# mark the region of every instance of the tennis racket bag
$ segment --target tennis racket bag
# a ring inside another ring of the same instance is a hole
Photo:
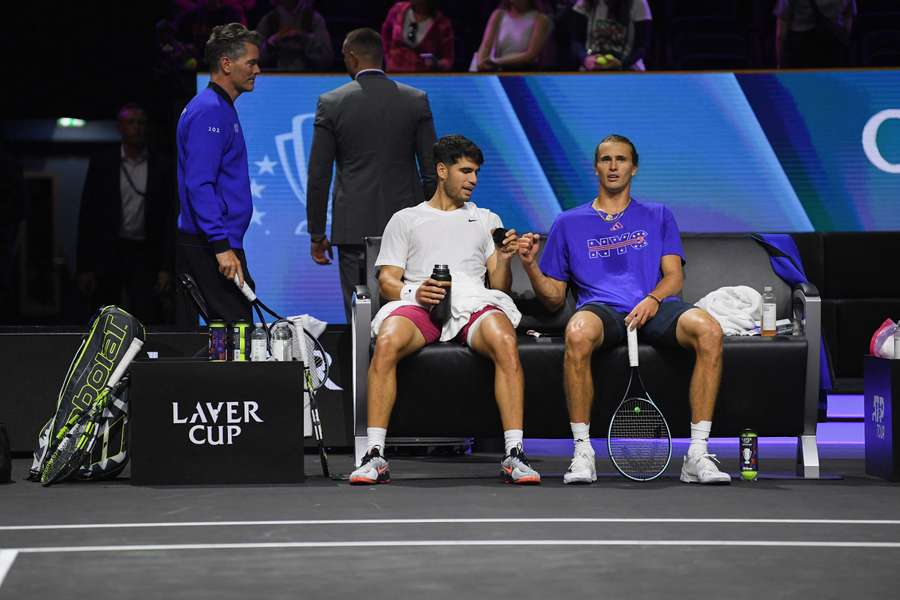
[[[127,368],[146,336],[145,326],[131,314],[116,306],[102,307],[93,317],[62,383],[55,413],[40,431],[29,476],[31,481],[40,481],[42,469],[56,449],[65,432],[64,428],[75,418],[87,412],[109,381],[110,375],[120,367]],[[72,475],[74,479],[106,479],[116,477],[127,464],[128,450],[128,386],[124,385],[109,400],[96,430],[97,439],[90,453]]]

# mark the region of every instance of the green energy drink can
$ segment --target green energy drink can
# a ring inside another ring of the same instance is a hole
[[[741,470],[741,478],[748,481],[755,481],[758,476],[758,437],[756,433],[749,429],[745,429],[740,434],[739,442],[740,454],[739,458]]]
[[[238,321],[229,326],[229,360],[236,361],[247,361],[249,354],[249,342],[251,327],[251,323],[244,321]]]
[[[228,360],[228,331],[225,322],[220,320],[211,320],[208,325],[208,357],[210,361],[224,361]]]

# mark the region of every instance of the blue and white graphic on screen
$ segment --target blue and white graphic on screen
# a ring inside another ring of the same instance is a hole
[[[428,92],[438,136],[463,133],[480,146],[486,156],[473,201],[497,213],[508,228],[546,233],[559,211],[590,202],[598,190],[592,162],[595,145],[606,135],[617,132],[633,139],[640,154],[640,166],[631,191],[636,199],[663,203],[673,211],[682,232],[900,230],[900,71],[811,73],[559,75],[505,76],[403,76],[395,79]],[[261,299],[284,314],[307,313],[331,323],[344,323],[337,262],[323,267],[311,261],[306,223],[307,168],[318,96],[347,82],[347,76],[262,75],[254,92],[242,95],[236,103],[247,144],[254,212],[244,244]],[[598,240],[591,253],[619,252],[618,242]],[[208,76],[199,76],[198,87],[207,86]],[[613,225],[610,238],[621,233]]]

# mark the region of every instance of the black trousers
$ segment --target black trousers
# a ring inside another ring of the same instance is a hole
[[[225,278],[218,270],[218,263],[214,252],[203,238],[179,232],[176,247],[176,267],[175,278],[177,282],[182,273],[187,273],[194,279],[207,304],[210,319],[219,319],[227,322],[246,321],[252,322],[252,312],[251,305],[233,282]],[[180,284],[178,288],[178,298],[176,304],[176,323],[181,330],[195,330],[198,326],[199,310],[188,292]],[[243,250],[233,250],[240,261],[245,280],[251,288],[255,290],[255,284],[249,273],[245,254]]]
[[[365,284],[366,261],[365,252],[365,246],[361,244],[342,244],[338,246],[340,277],[345,314],[347,324],[351,323],[351,302],[352,294],[356,285]]]

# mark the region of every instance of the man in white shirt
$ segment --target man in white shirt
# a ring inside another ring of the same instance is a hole
[[[503,226],[497,215],[470,202],[484,156],[476,145],[462,136],[445,136],[434,145],[434,157],[438,182],[435,194],[427,201],[395,213],[386,226],[377,262],[380,294],[391,301],[382,306],[371,323],[376,344],[368,375],[368,449],[360,467],[350,475],[351,484],[387,483],[390,479],[389,466],[383,455],[387,427],[396,396],[396,368],[400,360],[430,343],[454,340],[491,359],[495,367],[495,394],[504,431],[506,455],[501,464],[501,475],[507,483],[538,484],[541,476],[531,468],[522,449],[524,401],[524,380],[519,359],[515,330],[521,316],[507,293],[511,284],[510,262],[518,250],[519,241],[514,230],[508,230],[501,244],[495,245],[493,231]],[[443,323],[434,323],[430,310],[444,299],[447,290],[452,288],[450,317]],[[430,278],[435,264],[449,265],[453,283]],[[485,287],[485,274],[490,286]]]

